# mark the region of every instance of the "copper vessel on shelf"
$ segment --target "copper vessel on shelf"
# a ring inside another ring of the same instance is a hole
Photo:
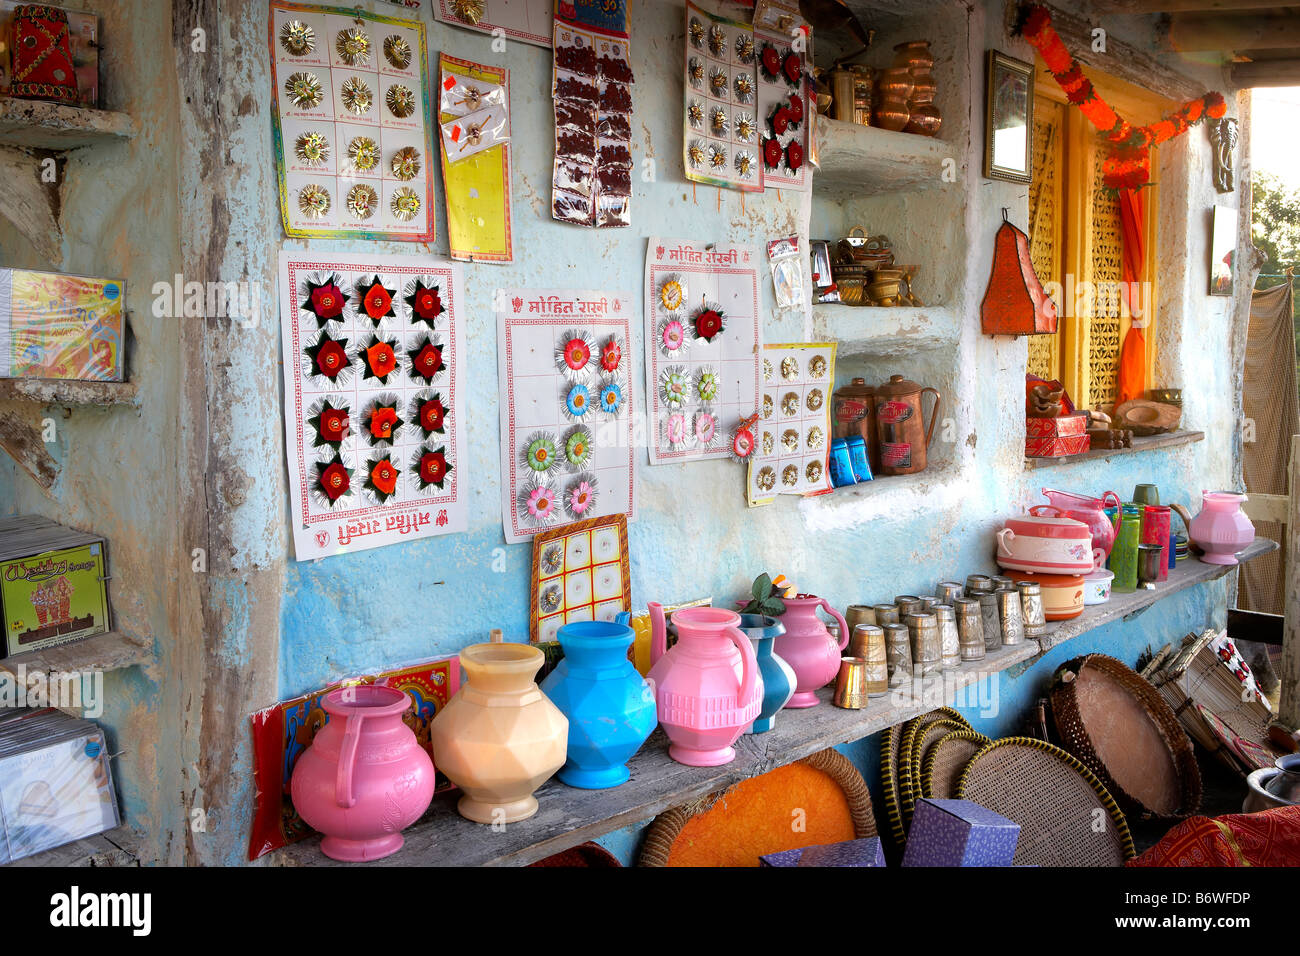
[[[910,119],[910,111],[907,104],[913,92],[914,82],[911,70],[908,66],[892,66],[879,71],[875,91],[875,103],[872,116],[872,125],[892,131],[902,131],[907,125]]]
[[[933,103],[937,88],[933,73],[934,58],[929,48],[929,41],[913,41],[896,45],[895,67],[907,66],[914,84],[907,101],[909,119],[902,131],[919,135],[936,136],[942,124],[942,115]]]
[[[933,434],[941,398],[940,393],[932,387],[924,387],[899,375],[894,375],[886,382],[876,388],[876,415],[880,445],[881,462],[880,473],[884,475],[912,474],[925,470],[927,463],[927,449]],[[926,392],[932,393],[934,400],[927,425],[923,417],[922,398]]]

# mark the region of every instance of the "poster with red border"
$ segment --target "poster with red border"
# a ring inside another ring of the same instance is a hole
[[[293,535],[297,560],[306,560],[465,530],[468,524],[467,477],[464,472],[463,430],[458,403],[461,345],[458,319],[462,288],[461,265],[434,258],[282,251],[278,262],[284,368],[284,416]]]

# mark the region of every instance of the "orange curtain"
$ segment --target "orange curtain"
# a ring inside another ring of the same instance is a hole
[[[1141,320],[1144,325],[1151,317],[1144,314],[1139,315],[1139,310],[1151,305],[1148,298],[1141,295],[1140,284],[1143,280],[1146,258],[1145,241],[1146,209],[1145,198],[1138,189],[1119,189],[1120,222],[1123,248],[1123,259],[1121,272],[1122,290],[1131,315]],[[1131,324],[1122,345],[1119,362],[1116,404],[1143,397],[1146,390],[1146,345],[1143,330]]]

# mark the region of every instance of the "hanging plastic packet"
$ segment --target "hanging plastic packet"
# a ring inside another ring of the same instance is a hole
[[[802,258],[799,251],[799,240],[797,235],[786,238],[772,240],[767,243],[767,250],[777,305],[782,311],[803,306],[806,300],[803,273]]]
[[[505,111],[499,107],[492,107],[441,124],[443,143],[449,161],[454,163],[472,156],[484,150],[509,141],[509,127]]]
[[[466,116],[491,107],[498,107],[504,110],[508,106],[502,85],[476,80],[451,70],[443,69],[440,89],[439,112],[457,117]]]

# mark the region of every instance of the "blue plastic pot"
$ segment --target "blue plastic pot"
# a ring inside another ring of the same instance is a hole
[[[740,628],[750,640],[756,652],[759,674],[762,680],[764,690],[761,710],[748,732],[757,734],[771,730],[774,724],[775,715],[789,702],[795,691],[797,679],[789,664],[774,652],[774,639],[785,632],[784,626],[777,618],[756,614],[741,614]]]
[[[565,655],[539,687],[569,720],[568,759],[556,776],[567,785],[585,789],[602,789],[618,786],[631,776],[625,762],[635,754],[658,724],[655,697],[651,686],[637,671],[626,655],[634,639],[634,631],[624,624],[599,621],[569,623],[560,627],[557,636]]]

